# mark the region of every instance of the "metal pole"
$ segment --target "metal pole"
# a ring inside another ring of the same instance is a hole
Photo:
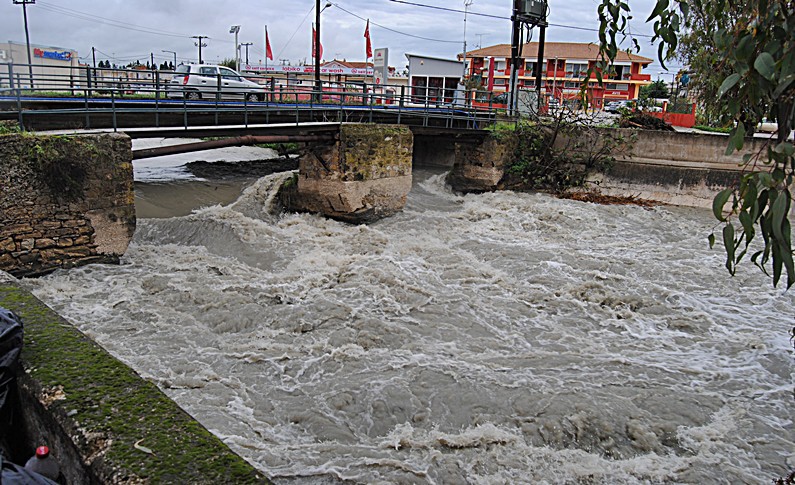
[[[513,28],[512,31],[511,68],[510,83],[508,99],[509,103],[508,108],[509,113],[514,114],[516,107],[516,89],[518,69],[519,59],[519,49],[521,22],[518,16],[521,5],[521,0],[514,0],[513,14],[511,19]]]
[[[161,52],[169,53],[173,54],[174,58],[174,69],[176,69],[177,63],[177,53],[174,51],[165,50],[161,50]]]
[[[246,61],[246,65],[250,64],[249,63],[249,46],[253,45],[253,43],[249,42],[245,43],[240,44],[241,47],[245,47],[246,56],[245,57]],[[266,62],[267,60],[267,55],[266,57]]]
[[[539,39],[538,56],[536,68],[536,80],[537,102],[537,113],[540,113],[541,101],[542,97],[541,93],[542,75],[542,67],[544,60],[545,34],[546,24],[545,20],[539,24],[540,30]]]
[[[30,41],[29,31],[26,7],[28,3],[34,4],[36,0],[14,0],[14,4],[22,4],[23,8],[23,15],[26,39],[27,53],[29,76],[30,84],[30,88],[33,89],[34,87],[31,50]]]
[[[320,4],[320,0],[316,0],[315,13],[316,11],[316,26],[314,43],[315,69],[315,90],[317,91],[318,101],[321,99],[321,94],[322,86],[320,78],[320,33],[321,29],[320,22],[321,13]]]
[[[474,0],[465,0],[464,21],[464,30],[463,53],[463,58],[464,64],[462,78],[466,77],[467,67],[467,37],[466,39],[467,15],[469,6],[471,6]]]

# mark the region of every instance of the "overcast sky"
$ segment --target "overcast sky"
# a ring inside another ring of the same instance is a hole
[[[174,58],[163,50],[176,51],[179,62],[197,62],[198,50],[190,36],[208,36],[203,53],[203,61],[213,63],[234,56],[234,35],[229,33],[231,25],[240,25],[239,43],[250,42],[249,61],[253,64],[264,62],[264,29],[267,24],[275,62],[285,59],[293,65],[305,61],[311,64],[311,26],[314,21],[314,0],[38,0],[27,7],[31,44],[76,49],[83,62],[91,62],[91,46],[97,48],[97,61],[108,60],[122,65],[137,59],[144,63],[154,52],[156,63]],[[321,29],[325,60],[336,58],[364,62],[365,41],[363,37],[366,19],[370,18],[370,32],[374,48],[389,47],[389,64],[401,70],[407,64],[404,54],[409,53],[451,58],[462,51],[464,38],[464,13],[446,11],[387,0],[332,0],[333,5],[323,11]],[[596,12],[597,0],[550,0],[550,13],[546,41],[596,42],[598,27]],[[467,49],[510,42],[511,30],[509,19],[512,0],[473,0],[466,21]],[[641,54],[656,61],[646,70],[655,76],[662,71],[656,57],[656,49],[649,43],[652,27],[643,22],[655,4],[654,0],[632,0],[634,19],[632,25],[641,45]],[[22,6],[13,4],[12,0],[0,0],[0,41],[25,42]],[[405,0],[414,3],[464,11],[464,0]],[[478,14],[506,17],[502,19],[483,16]],[[538,40],[536,29],[531,40]]]

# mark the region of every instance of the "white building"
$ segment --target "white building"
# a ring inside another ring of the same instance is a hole
[[[31,66],[28,65],[28,56],[26,44],[10,41],[6,43],[0,43],[0,88],[16,87],[31,88],[30,74],[32,69],[33,79],[33,88],[38,89],[65,89],[74,87],[85,83],[80,78],[86,74],[81,72],[77,52],[72,49],[50,46],[35,45],[31,44],[30,49]]]

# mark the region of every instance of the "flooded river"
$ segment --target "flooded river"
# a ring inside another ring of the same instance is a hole
[[[795,325],[795,296],[776,288],[749,263],[732,279],[723,267],[722,250],[709,250],[706,239],[714,223],[708,211],[670,207],[600,206],[534,194],[500,193],[458,196],[445,187],[442,172],[418,172],[404,213],[369,226],[353,226],[310,215],[270,214],[275,176],[259,180],[232,205],[207,207],[187,216],[140,220],[136,236],[121,266],[90,266],[26,282],[38,296],[146,378],[155,381],[171,398],[277,483],[326,483],[340,479],[356,483],[423,484],[612,483],[768,483],[795,465],[793,355],[787,332]]]

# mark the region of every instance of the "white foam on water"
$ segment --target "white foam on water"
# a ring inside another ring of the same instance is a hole
[[[792,349],[787,336],[795,310],[792,294],[771,288],[769,280],[749,265],[732,278],[724,272],[721,251],[708,249],[706,237],[713,225],[709,212],[689,209],[604,206],[511,192],[460,196],[445,188],[443,174],[418,173],[405,212],[369,226],[352,226],[308,214],[273,214],[275,188],[286,175],[267,177],[245,191],[234,205],[205,208],[185,217],[142,221],[121,266],[89,266],[26,282],[36,294],[164,391],[249,461],[279,482],[324,483],[343,478],[358,483],[760,483],[784,475],[793,450]]]

